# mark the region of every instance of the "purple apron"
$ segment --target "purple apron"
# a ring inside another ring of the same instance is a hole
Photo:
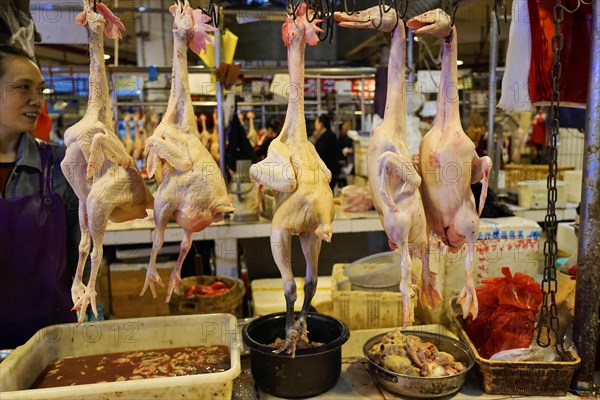
[[[42,171],[40,178],[40,185],[43,189],[41,194],[9,199],[0,199],[0,326],[0,348],[13,348],[24,343],[40,329],[53,324],[76,321],[76,314],[70,311],[72,304],[70,293],[71,279],[66,263],[66,218],[62,200],[52,189],[53,159],[50,144],[38,141],[41,159]]]

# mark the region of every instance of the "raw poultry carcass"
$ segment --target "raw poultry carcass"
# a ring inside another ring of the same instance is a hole
[[[143,115],[140,119],[139,112],[134,115],[134,139],[133,154],[133,158],[136,163],[143,160],[143,153],[145,145],[146,138],[145,127],[145,123],[146,119]]]
[[[129,155],[133,155],[134,141],[132,140],[131,133],[131,116],[129,113],[125,113],[123,116],[124,127],[125,131],[124,143],[126,150],[126,151]]]
[[[258,135],[254,125],[255,114],[252,112],[248,112],[246,116],[248,118],[249,122],[249,126],[247,134],[247,137],[249,141],[252,148],[256,148],[258,140]]]
[[[211,133],[207,130],[206,123],[207,118],[205,114],[201,114],[197,117],[201,121],[202,130],[200,133],[200,139],[203,145],[208,149],[210,145],[211,137]]]
[[[211,136],[210,143],[209,147],[210,153],[215,161],[219,164],[220,158],[220,147],[219,142],[218,125],[217,110],[215,109],[213,113],[213,132]]]
[[[173,76],[171,91],[167,109],[161,122],[146,144],[148,175],[153,177],[157,164],[162,166],[162,181],[155,195],[154,214],[156,230],[146,278],[141,295],[150,287],[153,297],[156,297],[155,283],[162,284],[156,269],[156,261],[157,255],[164,242],[164,232],[168,222],[173,216],[185,232],[181,245],[179,257],[170,277],[166,300],[168,302],[176,285],[181,282],[180,273],[183,262],[192,244],[192,233],[201,231],[213,222],[222,220],[225,213],[234,211],[222,176],[218,167],[208,151],[198,138],[198,130],[191,100],[187,64],[187,55],[188,45],[196,54],[205,49],[205,41],[210,40],[207,31],[215,31],[213,27],[207,24],[211,19],[199,10],[193,10],[187,1],[169,7],[174,17],[173,33],[174,37]]]
[[[429,230],[433,230],[448,247],[450,252],[458,252],[466,242],[468,252],[465,264],[466,276],[466,285],[459,295],[458,300],[462,307],[464,319],[471,313],[474,320],[477,316],[478,306],[472,277],[475,243],[478,235],[479,217],[470,187],[472,183],[482,182],[483,186],[479,203],[479,214],[484,208],[492,160],[488,157],[478,157],[474,144],[463,131],[460,121],[457,73],[457,36],[456,29],[450,26],[450,18],[442,10],[435,10],[423,14],[410,20],[408,24],[416,34],[427,33],[444,40],[440,88],[434,125],[421,141],[419,166],[422,179],[421,191]],[[428,263],[428,257],[424,257],[423,262]]]
[[[405,74],[406,42],[404,22],[398,19],[397,14],[394,10],[382,14],[379,6],[368,9],[350,14],[336,12],[335,17],[341,27],[358,28],[376,28],[384,32],[392,32],[392,36],[388,68],[387,97],[383,122],[372,131],[368,151],[368,174],[373,202],[390,243],[390,247],[400,252],[402,273],[400,287],[403,298],[404,318],[404,325],[408,325],[410,321],[411,297],[415,294],[411,280],[412,257],[422,258],[423,253],[427,248],[427,235],[425,214],[419,188],[421,180],[413,164],[411,155],[406,145],[406,105]],[[435,277],[423,263],[421,297],[423,305],[437,305],[441,298],[435,284]]]
[[[301,2],[297,8],[295,17],[289,16],[283,25],[282,34],[287,51],[290,85],[289,100],[285,121],[280,135],[271,142],[265,160],[253,165],[250,170],[251,179],[261,187],[265,186],[275,191],[276,209],[272,221],[271,242],[272,254],[283,279],[286,308],[286,337],[284,343],[275,351],[279,353],[285,351],[295,357],[296,341],[301,340],[307,341],[306,318],[310,303],[316,291],[318,262],[322,240],[330,241],[332,234],[331,224],[334,216],[333,194],[329,186],[331,174],[307,138],[304,109],[304,58],[305,44],[316,45],[319,40],[317,34],[317,18],[308,23],[306,4]],[[294,305],[296,298],[296,286],[292,275],[291,254],[292,234],[299,234],[302,249],[307,263],[303,305],[299,318],[295,322]],[[309,12],[310,20],[313,13]]]
[[[79,322],[83,320],[87,306],[91,304],[93,312],[97,317],[95,284],[102,255],[102,243],[107,221],[120,222],[146,217],[146,209],[152,207],[152,197],[126,149],[114,132],[112,117],[112,108],[104,63],[103,34],[112,39],[121,38],[119,30],[124,28],[119,19],[102,3],[95,4],[98,12],[93,12],[93,0],[84,0],[84,11],[77,15],[76,22],[88,28],[90,54],[89,99],[87,109],[83,119],[65,131],[66,155],[60,166],[66,178],[79,198],[79,217],[81,236],[77,269],[72,288],[72,297],[75,309],[80,311]],[[89,254],[91,244],[90,237],[93,244],[91,259],[91,273],[87,286],[82,283],[82,276],[85,262]]]

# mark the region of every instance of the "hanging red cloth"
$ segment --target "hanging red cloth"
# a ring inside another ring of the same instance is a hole
[[[585,106],[587,99],[587,91],[590,60],[591,8],[583,4],[575,13],[564,12],[564,18],[561,24],[561,32],[563,36],[563,45],[560,56],[562,69],[559,86],[561,106]],[[552,92],[552,82],[550,72],[554,57],[552,47],[552,40],[555,29],[553,18],[553,11],[556,0],[528,0],[529,14],[531,25],[532,55],[529,79],[529,92],[532,103],[539,105],[545,105],[549,104]],[[577,8],[578,0],[566,0],[562,4],[570,10]]]
[[[547,130],[545,120],[542,114],[542,110],[538,110],[537,116],[533,119],[531,127],[532,131],[529,140],[529,144],[534,145],[542,145],[547,143]]]
[[[33,136],[42,140],[48,142],[50,138],[50,134],[52,126],[52,121],[49,115],[48,110],[47,101],[43,101],[42,110],[41,108],[41,113],[37,121],[36,126],[33,132],[32,131]]]

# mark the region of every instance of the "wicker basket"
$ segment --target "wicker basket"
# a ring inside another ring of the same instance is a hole
[[[457,328],[459,337],[465,342],[470,349],[474,357],[483,381],[483,388],[486,394],[519,395],[556,396],[566,395],[574,373],[581,360],[575,352],[566,351],[570,361],[556,362],[510,361],[496,361],[482,358],[469,338],[462,325],[462,318],[453,314],[453,320]]]
[[[506,188],[516,188],[518,182],[534,180],[545,180],[548,174],[548,165],[520,164],[508,164],[504,166],[505,176],[505,184]],[[562,180],[564,171],[572,170],[576,167],[568,166],[557,166],[558,174],[557,179]]]
[[[182,279],[180,291],[183,294],[187,288],[193,285],[209,285],[216,281],[221,281],[231,289],[222,294],[214,296],[196,296],[186,299],[180,294],[174,293],[169,304],[170,315],[200,314],[217,313],[229,313],[234,315],[240,319],[243,315],[243,299],[245,292],[244,284],[241,280],[231,278],[216,276],[193,276]]]

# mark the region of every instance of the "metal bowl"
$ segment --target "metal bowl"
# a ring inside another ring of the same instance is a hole
[[[363,347],[363,352],[368,361],[370,372],[380,386],[391,393],[416,398],[425,398],[429,399],[447,396],[457,392],[463,385],[467,374],[474,364],[474,359],[467,346],[455,339],[442,335],[434,333],[419,331],[402,330],[402,334],[416,336],[425,341],[435,344],[439,350],[453,355],[456,360],[460,361],[466,366],[465,370],[458,374],[442,377],[420,377],[401,374],[390,371],[375,363],[369,355],[369,350],[377,343],[381,342],[386,333],[377,335],[368,340]]]

